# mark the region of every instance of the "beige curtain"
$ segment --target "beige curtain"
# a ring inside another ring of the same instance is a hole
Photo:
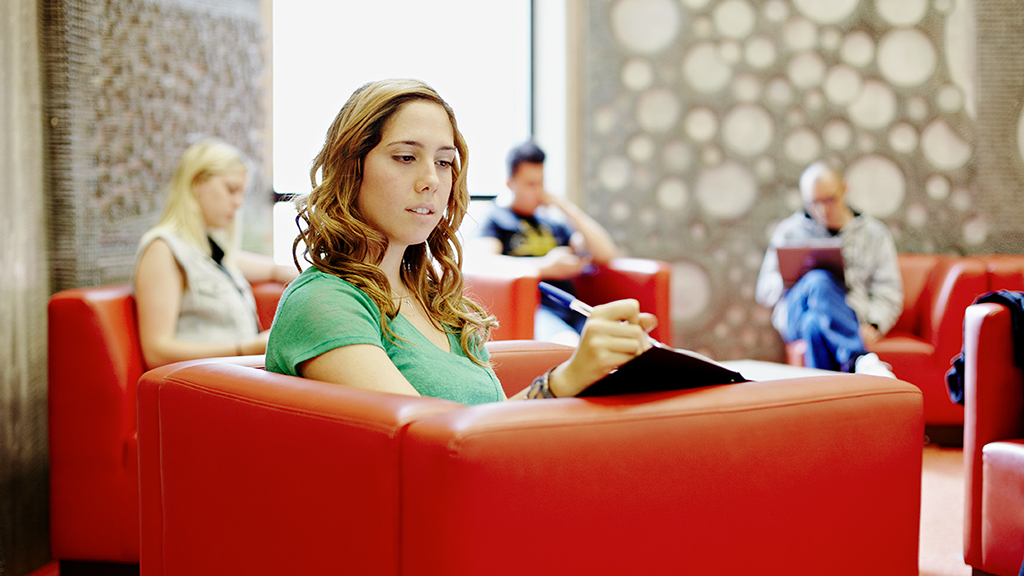
[[[23,0],[0,3],[0,574],[21,575],[41,566],[49,559],[48,520],[48,476],[46,422],[46,305],[49,294],[48,263],[46,245],[46,195],[43,185],[43,155],[41,81],[38,47],[38,12],[36,0]]]

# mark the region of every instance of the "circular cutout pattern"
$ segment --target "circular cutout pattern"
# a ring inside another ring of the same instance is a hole
[[[611,26],[614,37],[628,50],[642,54],[653,54],[667,48],[675,39],[679,32],[681,15],[676,3],[671,0],[618,0],[611,10]]]
[[[849,117],[857,126],[867,129],[880,129],[891,123],[896,111],[896,98],[891,88],[884,83],[874,80],[868,80],[864,85],[858,97],[848,108]]]
[[[961,88],[964,101],[963,105],[969,115],[974,118],[976,114],[975,105],[975,89],[977,74],[976,39],[977,35],[973,4],[966,2],[956,2],[955,10],[951,10],[946,20],[944,31],[944,50],[945,60],[951,81]],[[941,10],[937,1],[936,9]]]
[[[696,197],[704,213],[713,219],[733,219],[743,215],[751,208],[756,197],[756,182],[746,166],[731,160],[714,167],[703,170],[698,178],[696,186]]]
[[[614,221],[622,222],[629,219],[632,211],[629,203],[624,200],[617,200],[610,205],[609,214]]]
[[[671,302],[672,318],[674,322],[689,322],[699,317],[709,307],[711,292],[711,284],[709,276],[698,264],[683,261],[672,264],[671,281]]]
[[[838,49],[842,40],[842,35],[840,31],[833,27],[828,27],[821,32],[820,42],[823,49],[831,52]]]
[[[668,178],[659,184],[656,190],[656,198],[660,207],[666,210],[673,211],[682,211],[687,203],[688,197],[688,190],[684,181],[679,178]]]
[[[940,88],[936,97],[936,102],[939,110],[947,114],[953,114],[961,110],[964,102],[962,93],[960,89],[953,85],[947,85]]]
[[[863,68],[870,64],[874,57],[875,44],[870,35],[862,31],[856,31],[847,35],[842,44],[840,50],[840,54],[843,61],[851,65],[859,68]]]
[[[824,84],[824,92],[827,98],[834,104],[841,106],[847,105],[857,98],[861,90],[862,80],[860,73],[851,66],[840,64],[828,71]]]
[[[766,19],[770,22],[783,22],[789,15],[789,9],[787,3],[782,0],[769,0],[764,3],[763,12]]]
[[[856,210],[866,213],[877,218],[885,218],[893,215],[902,204],[905,196],[906,186],[905,176],[893,161],[881,155],[871,155],[860,158],[847,169],[845,177],[848,184],[848,197],[850,205]]]
[[[769,156],[762,156],[755,161],[754,168],[756,176],[760,181],[765,182],[772,180],[775,176],[776,172],[776,167],[774,159]]]
[[[730,67],[721,57],[714,44],[708,43],[701,43],[694,46],[685,57],[683,64],[683,75],[689,85],[699,92],[708,93],[714,93],[725,87],[731,79],[732,71]]]
[[[909,98],[906,105],[906,113],[912,120],[919,121],[923,120],[929,114],[929,106],[927,102],[923,97],[918,96],[914,96]]]
[[[963,225],[963,237],[965,242],[970,245],[977,245],[982,244],[986,240],[988,232],[987,223],[984,218],[978,217],[970,220]]]
[[[786,156],[793,164],[802,165],[808,164],[820,157],[821,145],[818,135],[808,128],[800,128],[789,135],[784,144],[784,148]]]
[[[848,123],[842,120],[833,120],[826,124],[824,130],[824,140],[828,147],[837,150],[843,150],[849,147],[852,141],[853,134],[852,129]]]
[[[926,180],[925,189],[928,196],[933,199],[939,201],[945,200],[950,195],[951,187],[950,181],[945,176],[939,175],[932,175]]]
[[[637,109],[637,120],[640,127],[649,132],[660,133],[668,131],[676,125],[680,111],[680,104],[678,98],[670,89],[658,88],[645,92],[639,99]]]
[[[914,203],[907,208],[906,220],[909,225],[916,228],[920,228],[924,227],[928,219],[928,213],[926,208],[920,204]]]
[[[705,8],[710,0],[681,0],[682,4],[693,11],[699,11]]]
[[[793,99],[793,92],[792,88],[788,82],[780,78],[777,78],[770,81],[767,90],[767,95],[769,102],[778,106],[785,106],[791,103]]]
[[[1018,120],[1017,139],[1017,143],[1021,157],[1022,161],[1024,161],[1024,114],[1021,114]]]
[[[603,161],[600,165],[598,171],[598,178],[606,190],[614,192],[621,190],[627,185],[630,180],[632,174],[631,165],[627,159],[620,157],[611,157]]]
[[[685,130],[688,136],[694,140],[700,142],[705,142],[713,138],[717,132],[718,128],[718,122],[714,112],[707,108],[699,107],[692,110],[686,114],[684,121]]]
[[[936,68],[937,56],[934,48],[927,36],[920,29],[896,29],[885,35],[879,44],[878,53],[879,68],[883,76],[893,84],[900,86],[918,86],[931,77]]]
[[[820,85],[826,69],[826,65],[822,57],[817,52],[809,51],[805,51],[794,56],[790,61],[787,70],[789,78],[795,87],[805,89]]]
[[[631,58],[623,67],[621,75],[621,79],[624,86],[629,89],[638,92],[646,89],[650,87],[654,80],[654,73],[652,65],[646,60],[642,58]]]
[[[770,114],[760,106],[747,104],[735,107],[726,114],[723,120],[723,138],[726,145],[732,150],[744,156],[754,156],[764,151],[771,143],[774,133],[774,123]]]
[[[715,26],[721,36],[726,38],[741,39],[747,37],[753,29],[756,20],[754,11],[748,2],[741,0],[726,0],[715,7],[713,15]]]
[[[656,151],[656,147],[652,139],[644,134],[632,137],[627,144],[627,153],[630,159],[638,163],[643,164],[649,162],[653,157]]]
[[[783,37],[786,45],[793,52],[815,49],[817,38],[817,26],[812,22],[804,18],[794,18],[785,25]]]
[[[596,109],[594,116],[593,123],[595,131],[599,134],[607,134],[616,126],[617,120],[617,114],[613,108],[609,106],[604,106]]]
[[[741,102],[755,102],[760,98],[761,92],[761,83],[758,78],[750,74],[743,74],[736,77],[732,85],[734,98]]]
[[[794,4],[799,11],[812,20],[820,24],[835,24],[841,22],[851,15],[857,6],[859,0],[831,0],[827,1],[817,0],[794,0]]]
[[[881,17],[894,26],[913,26],[918,24],[924,16],[928,7],[926,0],[875,0],[875,8]]]
[[[905,122],[895,124],[890,130],[889,135],[889,142],[891,147],[897,152],[905,154],[909,153],[916,149],[918,142],[918,135],[916,130],[913,125]]]
[[[764,36],[756,36],[748,39],[745,48],[745,58],[748,64],[754,68],[759,69],[764,69],[769,67],[775,62],[776,54],[775,44],[773,40]]]
[[[965,165],[971,156],[971,149],[950,127],[945,121],[940,119],[932,122],[923,131],[921,137],[921,147],[924,155],[933,166],[942,170],[955,170]]]
[[[742,51],[738,42],[731,40],[720,42],[718,49],[721,60],[731,66],[739,63],[741,57]]]
[[[665,169],[671,173],[678,173],[685,172],[689,167],[692,161],[692,152],[688,144],[680,141],[673,141],[666,144],[662,149],[662,159]]]

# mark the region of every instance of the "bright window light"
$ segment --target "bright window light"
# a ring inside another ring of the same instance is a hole
[[[473,196],[492,196],[504,189],[505,175],[504,160],[508,150],[531,134],[531,21],[529,0],[449,0],[441,4],[419,0],[394,0],[387,2],[335,2],[327,0],[290,0],[273,4],[273,189],[280,194],[304,194],[310,190],[309,170],[312,159],[321,148],[328,127],[350,94],[365,82],[387,78],[412,77],[428,82],[453,108],[470,150],[469,190]],[[291,246],[295,231],[294,210],[277,208],[274,218],[288,221],[275,226],[275,259],[283,263],[291,262]]]

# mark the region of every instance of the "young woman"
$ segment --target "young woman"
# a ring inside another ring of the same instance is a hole
[[[180,159],[168,189],[168,195],[161,219],[140,241],[134,283],[140,338],[146,364],[151,368],[173,362],[199,358],[264,353],[268,332],[261,333],[250,282],[272,280],[287,282],[297,275],[291,267],[276,266],[270,257],[236,251],[236,214],[242,203],[247,184],[247,162],[242,153],[234,147],[216,140],[203,140],[189,147]]]
[[[388,80],[368,84],[357,90],[339,112],[311,169],[312,192],[298,202],[300,233],[294,245],[305,244],[304,256],[312,265],[288,287],[278,308],[267,349],[266,368],[271,371],[393,393],[442,397],[469,404],[506,399],[491,368],[483,345],[496,320],[463,295],[462,250],[456,234],[469,204],[466,176],[468,150],[450,107],[432,88],[416,80]],[[637,301],[625,300],[596,307],[570,360],[550,370],[515,398],[573,396],[649,347],[645,334],[657,324],[653,315],[640,313]]]

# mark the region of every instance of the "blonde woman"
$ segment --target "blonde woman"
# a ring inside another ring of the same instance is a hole
[[[272,280],[287,282],[297,274],[291,267],[276,266],[271,258],[237,250],[236,217],[247,187],[248,171],[247,160],[237,148],[216,140],[203,140],[189,147],[180,159],[168,188],[166,203],[159,223],[144,235],[139,244],[134,283],[140,338],[145,361],[149,368],[188,359],[264,353],[268,334],[259,325],[250,282]]]
[[[304,257],[312,264],[285,290],[272,328],[266,358],[267,370],[391,393],[443,397],[470,405],[506,399],[490,366],[484,343],[496,320],[463,296],[462,249],[456,233],[469,204],[466,176],[468,150],[449,105],[430,87],[416,80],[389,80],[368,84],[357,90],[339,112],[311,169],[312,192],[298,203],[299,215],[304,224],[294,248],[305,247]],[[636,300],[626,300],[596,307],[570,360],[547,372],[514,398],[573,396],[649,347],[645,333],[657,324],[653,315],[640,313]]]

